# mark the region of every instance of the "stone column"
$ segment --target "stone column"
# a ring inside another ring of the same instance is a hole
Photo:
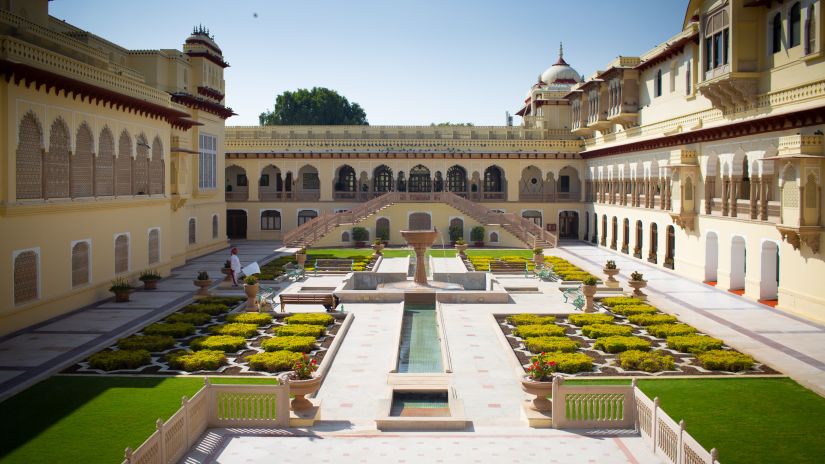
[[[730,196],[729,192],[730,188],[730,178],[723,178],[722,181],[722,216],[729,216],[729,200]]]
[[[705,179],[705,186],[704,190],[705,194],[705,214],[710,215],[712,212],[714,190],[715,192],[714,177],[712,176],[707,176]]]
[[[759,193],[759,219],[764,221],[768,221],[768,203],[770,196],[770,187],[772,183],[772,176],[763,176],[761,179]]]
[[[741,177],[736,176],[731,178],[730,197],[730,207],[729,211],[731,217],[737,217],[737,201],[741,187]]]
[[[665,196],[666,198],[665,207],[664,209],[670,211],[668,210],[672,210],[672,182],[670,178],[667,178],[666,182],[665,180],[666,192]]]
[[[760,178],[753,177],[750,182],[749,201],[749,208],[750,218],[754,220],[758,218],[758,206],[759,192],[761,191],[761,187],[762,179]]]

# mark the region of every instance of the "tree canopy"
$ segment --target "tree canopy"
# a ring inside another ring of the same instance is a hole
[[[445,127],[472,127],[475,125],[472,123],[459,123],[444,122],[440,123],[431,123],[430,126]]]
[[[350,103],[347,99],[333,90],[314,86],[311,90],[301,89],[294,91],[286,91],[277,96],[273,111],[265,111],[259,115],[260,125],[368,125],[365,112],[357,102]]]

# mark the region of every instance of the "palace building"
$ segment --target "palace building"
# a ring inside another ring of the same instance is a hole
[[[279,126],[223,127],[232,111],[224,105],[224,69],[228,66],[216,41],[199,26],[179,50],[128,50],[49,16],[46,0],[34,2],[0,2],[0,106],[4,133],[0,223],[4,261],[0,290],[0,333],[6,333],[106,297],[112,277],[133,278],[149,267],[164,273],[191,258],[227,246],[227,239],[282,240],[286,246],[353,246],[352,227],[362,226],[374,237],[401,245],[400,229],[437,227],[449,243],[448,229],[460,229],[469,242],[472,227],[485,226],[484,245],[504,247],[564,246],[565,240],[584,240],[805,317],[825,322],[825,289],[818,287],[825,268],[821,249],[825,112],[825,34],[821,1],[693,0],[688,3],[681,31],[649,51],[629,50],[586,78],[570,65],[560,48],[557,60],[531,85],[523,102],[513,102],[524,123],[515,127],[369,126]]]

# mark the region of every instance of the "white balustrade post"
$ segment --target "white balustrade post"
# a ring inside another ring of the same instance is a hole
[[[159,443],[158,447],[160,452],[160,463],[167,463],[167,456],[166,449],[164,424],[162,419],[158,418],[156,422],[156,428],[158,432],[158,437]]]
[[[183,410],[183,418],[186,443],[186,449],[189,449],[193,440],[190,436],[190,416],[189,400],[185,394],[181,399],[181,407]]]
[[[652,443],[652,447],[654,454],[656,454],[658,434],[658,413],[660,401],[658,397],[655,397],[653,402],[652,421],[651,427]]]
[[[678,439],[677,456],[676,460],[677,464],[682,464],[684,459],[684,454],[683,450],[686,425],[684,420],[680,420],[679,425],[680,429]]]
[[[551,406],[552,428],[558,428],[559,421],[563,420],[562,417],[564,413],[560,389],[562,380],[559,376],[554,376],[552,381],[551,398]]]
[[[207,417],[206,419],[208,428],[215,425],[217,421],[217,404],[216,395],[214,390],[211,386],[211,383],[208,377],[204,377],[205,398],[207,410]]]
[[[130,447],[126,447],[124,453],[124,464],[130,464],[132,461],[132,457],[133,451]]]
[[[638,379],[635,377],[633,377],[631,383],[631,404],[633,415],[634,420],[633,421],[634,425],[634,429],[637,433],[640,432],[640,426],[638,414],[638,410],[636,402],[636,394]]]
[[[712,448],[710,451],[711,458],[712,464],[718,464],[718,451],[716,448]]]

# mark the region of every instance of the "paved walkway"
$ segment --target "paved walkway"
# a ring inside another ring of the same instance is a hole
[[[65,368],[149,323],[159,320],[191,301],[196,290],[192,281],[199,271],[205,270],[217,281],[224,276],[219,272],[228,257],[228,251],[224,249],[192,260],[173,270],[170,276],[159,282],[157,291],[136,290],[131,296],[131,301],[127,303],[116,303],[110,298],[19,331],[0,337],[0,401]],[[232,244],[238,247],[242,264],[246,265],[253,261],[263,262],[281,254],[274,250],[281,246],[280,242],[264,241],[239,241]]]
[[[409,257],[398,257],[396,258],[383,258],[376,272],[383,273],[407,273],[409,268]]]
[[[462,260],[458,257],[438,257],[432,256],[432,262],[433,272],[438,273],[464,273],[468,271]]]
[[[650,302],[664,311],[676,315],[681,320],[696,327],[706,333],[722,339],[731,346],[764,362],[825,397],[825,326],[769,307],[743,297],[682,277],[671,271],[611,250],[582,243],[567,243],[562,248],[550,250],[550,253],[563,257],[597,275],[601,275],[601,269],[606,260],[613,259],[621,270],[620,274],[621,280],[626,281],[632,271],[642,272],[649,283],[644,290],[649,296]]]

